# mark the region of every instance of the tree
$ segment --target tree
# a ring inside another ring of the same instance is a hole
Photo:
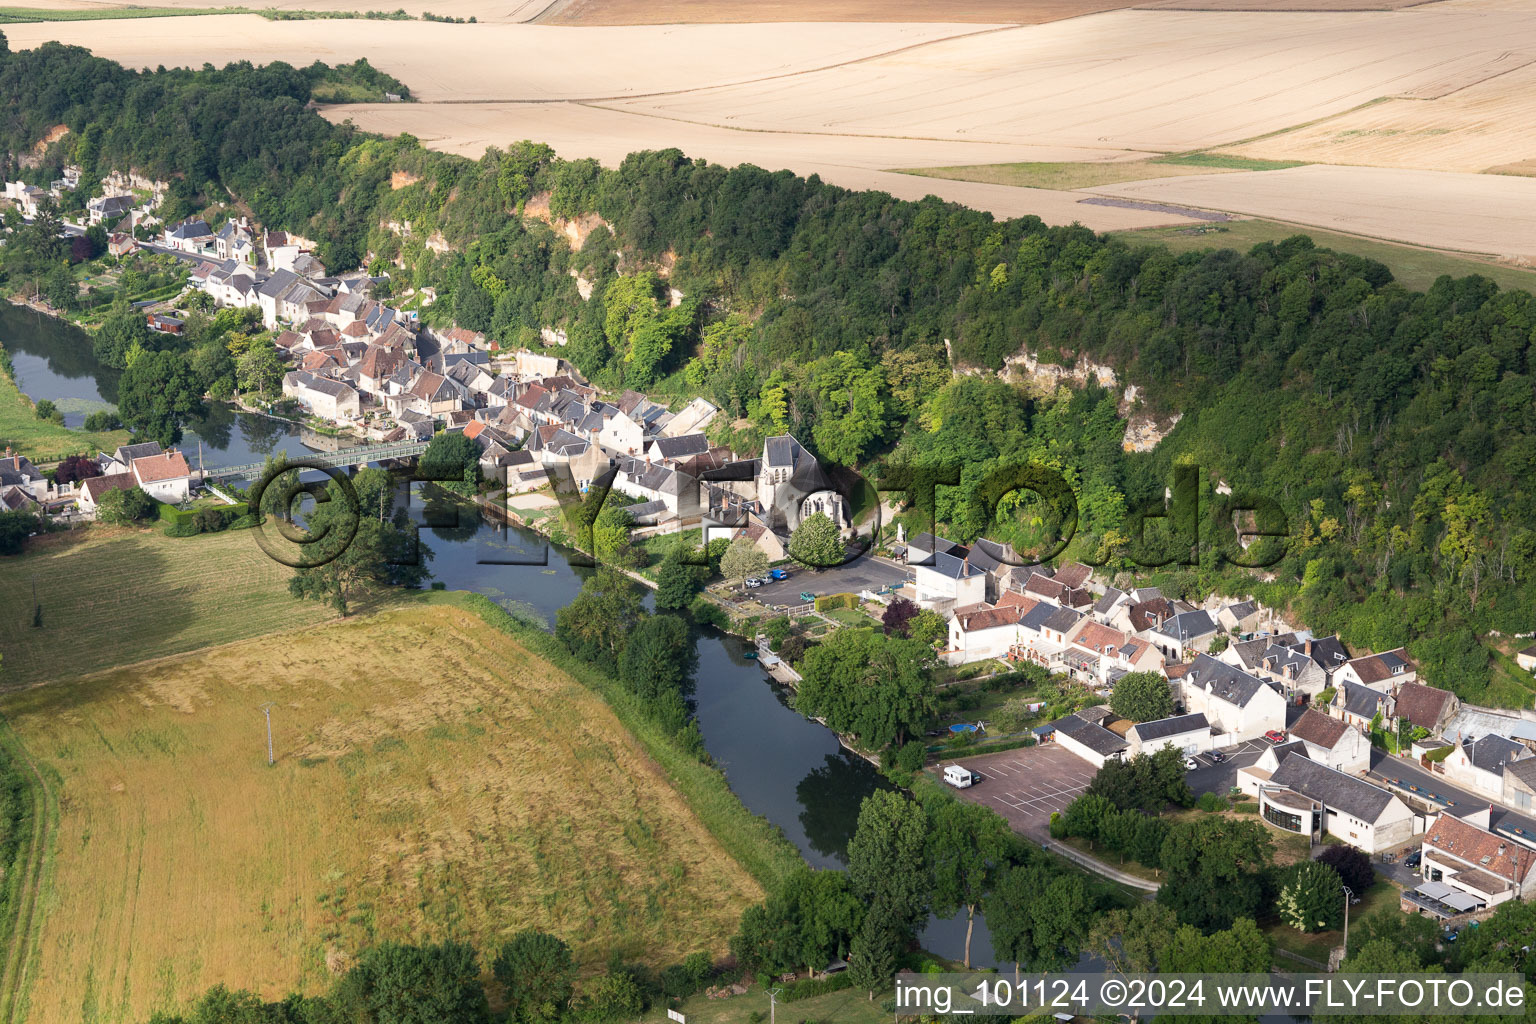
[[[1104,960],[1107,970],[1122,974],[1154,973],[1161,969],[1161,956],[1178,925],[1174,911],[1156,902],[1139,901],[1131,910],[1112,909],[1099,918],[1089,933],[1087,948]]]
[[[618,661],[619,679],[644,702],[654,704],[669,694],[680,695],[692,671],[692,644],[687,624],[680,616],[670,614],[644,615],[631,630]]]
[[[352,509],[339,482],[333,481],[327,486],[327,500],[317,502],[306,518],[305,527],[314,540],[301,556],[311,567],[297,569],[288,586],[294,598],[329,602],[343,617],[349,614],[352,601],[358,594],[388,585],[417,587],[431,575],[425,564],[431,550],[403,529],[403,509],[400,523],[389,518],[390,505],[379,498],[383,493],[379,478],[388,476],[381,470],[363,470],[353,482],[359,505]],[[268,500],[282,490],[275,481],[263,497],[263,510],[287,517],[289,510],[268,507]]]
[[[1112,802],[1108,798],[1089,792],[1080,796],[1067,806],[1060,820],[1060,826],[1065,836],[1073,836],[1087,839],[1091,847],[1100,840],[1107,820],[1119,813]]]
[[[52,400],[44,398],[38,401],[35,405],[34,410],[36,418],[62,425],[64,421],[63,413],[59,411]]]
[[[731,542],[720,561],[720,571],[727,581],[738,585],[750,577],[759,577],[768,571],[768,557],[752,541],[745,537],[739,537]]]
[[[1005,820],[989,808],[952,799],[946,794],[931,800],[928,806],[927,864],[932,886],[932,907],[937,916],[946,917],[963,907],[967,913],[967,924],[963,964],[970,969],[970,948],[975,913],[1004,863],[1013,845],[1013,836]]]
[[[885,989],[895,974],[899,954],[904,943],[905,933],[898,913],[886,903],[880,902],[868,906],[850,949],[850,973],[853,984],[866,989],[872,1002],[876,989]]]
[[[1111,709],[1119,716],[1139,723],[1158,720],[1169,717],[1173,714],[1175,706],[1168,680],[1162,675],[1152,672],[1131,672],[1122,677],[1115,683],[1110,702]]]
[[[489,1009],[480,977],[480,968],[474,948],[466,944],[453,942],[417,947],[388,941],[361,954],[357,962],[334,987],[329,1000],[336,1020],[368,1021],[383,1024],[484,1024],[489,1020]]]
[[[445,431],[434,435],[417,462],[418,476],[422,479],[454,483],[476,483],[479,479],[479,451],[474,441],[461,431]]]
[[[101,475],[101,470],[96,461],[85,455],[75,454],[64,458],[55,469],[54,478],[56,483],[61,484],[80,481]]]
[[[887,634],[897,634],[904,637],[908,636],[911,622],[919,613],[919,608],[915,603],[904,597],[898,597],[888,605],[882,617],[882,625]]]
[[[666,556],[657,570],[657,588],[655,594],[655,607],[659,610],[681,610],[689,607],[699,589],[698,568],[683,562],[674,550]]]
[[[1294,928],[1303,932],[1311,932],[1335,928],[1341,923],[1344,896],[1343,885],[1337,870],[1319,860],[1306,860],[1291,866],[1282,875],[1276,910],[1281,919]]]
[[[802,521],[791,534],[788,549],[789,555],[797,561],[808,566],[821,568],[834,567],[842,563],[846,549],[837,526],[826,513],[817,512]]]
[[[0,511],[0,555],[14,555],[21,551],[26,539],[40,528],[40,520],[35,514],[23,511],[8,511]]]
[[[556,613],[556,635],[571,652],[588,661],[605,661],[614,665],[622,654],[630,633],[643,615],[641,600],[635,584],[620,572],[608,567],[599,567],[596,573],[587,578],[576,598]]]
[[[1319,862],[1325,864],[1334,869],[1340,877],[1342,884],[1346,886],[1357,896],[1363,896],[1375,882],[1375,871],[1371,864],[1370,859],[1364,852],[1352,846],[1339,844],[1325,846],[1315,859]]]
[[[645,1001],[644,994],[632,974],[620,972],[596,977],[584,983],[577,1001],[577,1015],[581,1020],[595,1024],[636,1018],[644,1009]]]
[[[936,612],[926,608],[911,619],[907,634],[910,638],[929,647],[948,636],[948,625],[945,619]]]
[[[848,873],[853,894],[873,913],[877,906],[886,916],[881,921],[882,926],[893,927],[904,935],[911,933],[927,909],[930,897],[930,885],[926,865],[928,818],[922,806],[898,792],[879,791],[865,798],[861,806],[855,832],[848,845]]]
[[[1004,870],[985,903],[985,913],[996,953],[1014,961],[1016,975],[1021,961],[1029,963],[1033,972],[1060,971],[1074,962],[1087,939],[1093,908],[1081,875],[1074,872],[1058,872],[1044,859],[1032,859],[1029,863]]]
[[[1215,816],[1204,816],[1172,826],[1160,852],[1161,866],[1167,877],[1156,899],[1175,911],[1180,921],[1208,931],[1229,928],[1237,917],[1256,917],[1262,893],[1256,872],[1269,862],[1274,844],[1260,822]]]
[[[573,997],[576,968],[569,947],[557,937],[535,930],[525,930],[516,934],[502,946],[492,965],[493,975],[501,986],[509,1024],[553,1024],[564,1017]]]
[[[93,342],[93,351],[98,361],[107,366],[119,369],[127,367],[127,353],[136,346],[145,349],[152,347],[153,340],[143,315],[132,309],[121,295],[115,299],[111,311],[96,333]]]
[[[113,525],[125,525],[144,520],[156,514],[159,504],[139,487],[133,487],[128,489],[108,491],[97,501],[97,522]]]
[[[236,380],[243,390],[256,393],[265,398],[272,398],[280,393],[285,367],[279,358],[274,344],[268,339],[251,344],[236,364]],[[205,367],[205,370],[222,369],[222,361],[215,367]],[[211,386],[211,381],[205,386]]]
[[[85,430],[95,432],[103,432],[118,429],[122,426],[121,421],[114,410],[98,410],[87,415],[83,425]]]
[[[795,707],[807,716],[822,717],[834,731],[852,734],[874,750],[905,742],[907,736],[931,718],[936,709],[931,650],[916,641],[864,629],[839,629],[805,654],[799,669],[803,678],[795,697]]]
[[[202,413],[201,386],[179,354],[168,351],[146,353],[130,363],[120,380],[118,410],[123,420],[136,434],[169,447],[180,441],[184,420]]]

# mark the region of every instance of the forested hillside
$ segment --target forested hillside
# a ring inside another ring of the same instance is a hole
[[[1536,628],[1536,407],[1533,297],[1475,278],[1439,281],[1426,295],[1401,288],[1382,264],[1314,248],[1304,236],[1251,250],[1178,253],[1025,218],[1009,221],[935,200],[910,203],[750,167],[725,169],[669,151],[632,154],[618,169],[556,159],[545,146],[518,142],[473,161],[331,125],[304,106],[319,71],[283,67],[133,73],[74,49],[55,45],[0,57],[0,99],[8,167],[54,124],[71,129],[27,175],[43,179],[65,161],[84,165],[87,181],[126,165],[175,179],[176,214],[245,203],[265,225],[311,236],[333,270],[366,261],[395,275],[395,294],[434,289],[425,319],[451,319],[509,344],[529,343],[543,327],[567,331],[567,353],[600,385],[711,398],[737,422],[720,436],[747,451],[766,433],[792,431],[827,459],[871,469],[878,463],[963,463],[968,486],[999,462],[1038,458],[1059,467],[1076,486],[1083,519],[1073,553],[1120,568],[1127,512],[1162,494],[1177,462],[1199,465],[1206,498],[1217,481],[1275,498],[1290,516],[1291,551],[1258,586],[1206,550],[1198,565],[1163,569],[1160,582],[1190,595],[1221,585],[1291,607],[1305,624],[1370,649],[1408,643],[1431,680],[1475,699],[1530,704],[1530,680],[1490,650],[1489,635]],[[1183,417],[1152,453],[1125,453],[1123,395],[1095,388],[1046,395],[986,374],[1022,348],[1056,364],[1084,358],[1113,365],[1145,411]],[[984,531],[1021,542],[1040,532],[1030,507],[1005,502],[996,520],[967,487],[939,491],[939,519],[962,540]],[[547,197],[549,217],[588,231],[579,251],[545,221],[516,214]]]

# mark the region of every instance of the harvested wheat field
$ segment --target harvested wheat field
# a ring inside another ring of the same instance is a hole
[[[384,4],[376,0],[262,0],[253,4],[236,0],[154,0],[154,7],[185,8],[241,7],[263,10],[365,13],[369,11],[403,9],[417,18],[426,10],[440,16],[468,19],[473,16],[480,23],[513,23],[531,21],[551,6],[551,0],[433,0],[428,4]],[[99,11],[108,16],[114,8],[128,12],[147,5],[127,0],[25,0],[24,6],[32,9],[67,11]]]
[[[780,79],[612,102],[615,108],[750,130],[876,135],[1177,152],[1235,143],[1456,77],[1476,75],[1493,53],[1536,48],[1536,16],[1489,12],[1443,13],[1433,6],[1395,13],[1289,14],[1122,11],[950,39],[847,65]]]
[[[32,754],[58,772],[62,811],[29,1021],[35,1023],[141,1021],[220,981],[276,998],[290,990],[319,991],[350,953],[377,941],[473,940],[486,948],[523,927],[537,926],[566,938],[584,965],[600,965],[611,950],[661,966],[698,949],[721,953],[744,905],[762,894],[756,883],[728,856],[599,697],[452,602],[421,602],[276,638],[260,639],[10,696],[0,707]],[[260,705],[271,701],[276,765],[267,767]]]
[[[362,20],[272,21],[252,14],[6,25],[5,33],[12,49],[30,48],[50,40],[85,46],[97,55],[134,67],[222,65],[241,60],[264,63],[281,60],[296,65],[350,62],[362,57],[403,81],[418,99],[463,102],[620,97],[771,78],[840,64],[979,29],[978,25],[841,25],[665,26],[580,29],[516,24],[452,24]]]
[[[1536,178],[1320,165],[1310,165],[1283,170],[1169,178],[1094,187],[1092,193],[1145,201],[1183,204],[1415,244],[1483,253],[1529,261],[1536,257]]]
[[[1408,168],[1477,172],[1536,158],[1536,45],[1517,52],[1490,53],[1482,78],[1473,73],[1429,85],[1436,90],[1433,96],[1388,99],[1282,133],[1222,150],[1239,155]]]
[[[659,0],[556,0],[538,19],[539,23],[578,25],[618,25],[777,22],[962,22],[1036,24],[1133,5],[1113,0],[875,0]]]
[[[30,541],[25,554],[0,561],[0,655],[4,655],[0,685],[9,688],[74,677],[106,668],[315,624],[333,616],[328,606],[294,600],[286,590],[293,571],[267,557],[248,530],[168,539],[158,529],[96,527]],[[42,611],[42,628],[32,628],[33,586]]]

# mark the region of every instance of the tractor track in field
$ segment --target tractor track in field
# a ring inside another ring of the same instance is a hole
[[[6,924],[7,928],[5,957],[0,975],[0,1024],[18,1024],[27,1018],[23,1008],[36,928],[40,924],[39,905],[48,843],[55,814],[54,795],[46,777],[7,721],[0,717],[0,744],[25,765],[34,783],[29,789],[32,797],[31,826],[25,852],[17,861],[21,876],[14,889],[16,907]]]

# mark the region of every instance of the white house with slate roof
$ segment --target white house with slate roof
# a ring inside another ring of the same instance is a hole
[[[1207,651],[1218,630],[1217,625],[1207,612],[1197,609],[1176,614],[1167,618],[1148,632],[1148,638],[1172,661],[1184,661],[1191,653]]]
[[[969,559],[944,552],[932,554],[932,564],[919,564],[914,568],[915,586],[918,602],[935,602],[952,601],[961,606],[983,603],[986,597],[986,573],[980,566],[972,564]]]
[[[1329,834],[1369,854],[1407,844],[1415,833],[1415,817],[1411,809],[1390,791],[1313,761],[1302,754],[1291,753],[1260,788],[1259,801],[1260,814],[1274,827],[1302,835]]]
[[[1091,722],[1078,715],[1069,715],[1035,731],[1053,740],[1060,746],[1098,768],[1109,760],[1119,760],[1129,747],[1129,742],[1095,722]]]
[[[1283,730],[1285,722],[1285,701],[1279,691],[1262,680],[1205,654],[1200,654],[1179,680],[1186,711],[1205,713],[1219,747],[1261,737],[1270,730]]]
[[[1128,730],[1126,737],[1131,746],[1130,751],[1132,755],[1142,753],[1151,754],[1167,746],[1172,746],[1187,756],[1211,750],[1212,746],[1212,736],[1209,724],[1203,713],[1193,713],[1136,724]]]
[[[1448,780],[1469,788],[1481,795],[1500,800],[1504,791],[1504,773],[1507,764],[1527,758],[1536,758],[1520,743],[1500,735],[1488,734],[1475,739],[1468,737],[1458,739],[1452,752],[1441,762]]]
[[[360,415],[362,405],[357,391],[343,382],[304,371],[290,371],[283,376],[282,390],[284,395],[294,399],[308,412],[316,416],[332,420],[355,419]]]

